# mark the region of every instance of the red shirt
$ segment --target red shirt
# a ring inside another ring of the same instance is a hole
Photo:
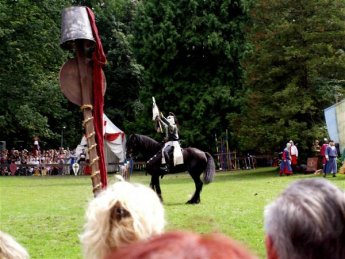
[[[328,144],[324,143],[321,148],[320,153],[322,156],[325,156],[325,152],[328,146]]]

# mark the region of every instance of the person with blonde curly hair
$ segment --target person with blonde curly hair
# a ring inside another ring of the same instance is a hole
[[[0,258],[3,259],[29,259],[30,257],[26,249],[21,245],[10,235],[1,231],[0,232]]]
[[[84,258],[90,259],[103,258],[112,249],[118,249],[118,248],[139,240],[146,239],[154,235],[161,234],[164,230],[165,225],[164,210],[160,200],[155,192],[150,188],[140,184],[135,184],[123,181],[120,181],[110,186],[105,190],[100,193],[97,197],[90,201],[86,213],[86,222],[83,233],[80,235],[84,256]]]

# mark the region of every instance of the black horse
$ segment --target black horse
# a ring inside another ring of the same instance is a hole
[[[186,203],[191,204],[196,204],[200,203],[200,194],[202,190],[203,183],[207,184],[211,182],[215,173],[215,165],[213,157],[208,152],[204,152],[196,148],[190,147],[182,149],[184,163],[176,166],[170,166],[170,174],[188,171],[195,183],[195,192],[191,199]],[[162,154],[161,150],[164,143],[160,143],[147,136],[136,134],[131,134],[128,139],[126,144],[127,152],[127,156],[130,157],[138,155],[139,153],[143,155],[146,162],[146,170],[151,176],[151,181],[150,185],[152,189],[156,191],[161,200],[163,200],[162,198],[160,186],[159,177],[163,177],[166,172],[161,169],[161,162]],[[204,177],[202,182],[200,176],[204,171]]]

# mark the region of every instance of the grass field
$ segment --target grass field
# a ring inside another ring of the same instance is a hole
[[[188,174],[168,175],[161,180],[161,185],[167,222],[167,230],[183,229],[195,231],[200,233],[217,232],[222,232],[242,242],[261,258],[265,258],[263,223],[263,214],[264,206],[274,199],[289,183],[298,179],[309,178],[321,176],[299,174],[288,177],[278,177],[274,168],[262,168],[254,170],[230,172],[217,172],[213,183],[205,185],[201,197],[201,203],[197,205],[186,205],[185,203],[191,196],[194,191],[194,183]],[[82,258],[78,234],[81,233],[84,222],[84,213],[88,200],[92,198],[91,181],[89,177],[83,176],[56,176],[38,177],[33,176],[29,177],[0,177],[0,229],[14,236],[23,246],[27,248],[32,258],[60,259],[65,258]],[[135,172],[129,181],[148,185],[150,178],[142,172]],[[341,188],[345,190],[345,179],[342,174],[335,178],[327,178]],[[114,175],[109,175],[109,181],[114,182]]]

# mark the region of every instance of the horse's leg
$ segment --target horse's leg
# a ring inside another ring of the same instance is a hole
[[[153,178],[153,176],[151,176],[150,187],[156,192],[154,183]]]
[[[187,204],[196,204],[200,203],[200,194],[202,190],[203,184],[203,183],[200,178],[200,175],[202,174],[189,172],[194,181],[196,190],[195,191],[192,197],[188,202],[187,200]]]
[[[159,177],[159,174],[157,177],[156,175],[151,177],[151,184],[150,184],[152,189],[156,192],[161,201],[163,202],[163,200],[161,192]]]
[[[146,171],[151,175],[151,179],[150,186],[157,194],[161,201],[163,202],[163,200],[161,192],[159,178],[162,174],[162,173],[159,168],[160,168],[161,165],[162,153],[163,152],[159,151],[151,158],[149,160],[146,165]]]

